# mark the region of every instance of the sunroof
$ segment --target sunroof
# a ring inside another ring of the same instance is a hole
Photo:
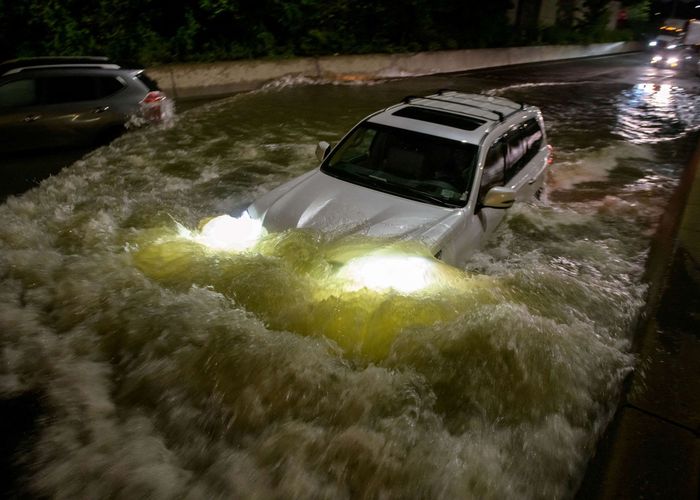
[[[477,118],[454,114],[426,108],[414,106],[407,106],[396,111],[392,114],[395,116],[413,119],[437,124],[468,131],[474,130],[486,122]]]

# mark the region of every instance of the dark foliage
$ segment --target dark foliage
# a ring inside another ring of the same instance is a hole
[[[166,0],[96,0],[89,2],[78,0],[0,0],[0,59],[41,55],[106,55],[120,61],[131,61],[146,64],[180,61],[197,61],[354,53],[391,52],[503,46],[546,41],[538,32],[532,37],[521,32],[516,35],[507,22],[507,11],[511,4],[510,0],[491,0],[487,2],[473,2],[461,0],[407,0],[400,2],[388,0],[184,0],[177,2]],[[588,0],[598,15],[600,1]]]

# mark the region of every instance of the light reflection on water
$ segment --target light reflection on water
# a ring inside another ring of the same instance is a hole
[[[505,93],[542,106],[557,158],[548,182],[549,203],[516,206],[488,246],[454,277],[454,285],[432,294],[413,296],[390,291],[337,293],[332,282],[334,241],[327,235],[298,231],[268,237],[254,253],[213,253],[178,236],[177,223],[196,229],[199,220],[224,213],[313,166],[313,146],[318,139],[334,141],[360,117],[409,93],[460,85],[460,81],[429,79],[365,87],[320,86],[271,89],[236,97],[182,114],[173,128],[128,135],[94,153],[31,192],[0,207],[0,333],[3,346],[0,385],[3,396],[34,389],[43,393],[47,412],[31,454],[30,491],[57,497],[147,496],[151,497],[414,498],[537,498],[570,496],[614,405],[623,379],[633,365],[628,336],[646,291],[641,279],[651,229],[673,186],[682,160],[663,156],[663,145],[623,135],[609,103],[637,110],[654,95],[642,89],[593,87],[572,105],[570,87],[522,87]],[[682,92],[670,89],[668,101],[652,109],[686,107]],[[657,118],[655,112],[636,116],[650,135]],[[599,117],[595,133],[580,115]]]
[[[616,111],[617,123],[613,133],[632,143],[653,143],[677,139],[700,127],[700,96],[688,94],[684,89],[667,84],[642,83],[636,85],[632,88],[621,93],[616,103]]]

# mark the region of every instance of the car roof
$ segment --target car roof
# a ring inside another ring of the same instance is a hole
[[[410,96],[406,98],[399,104],[390,107],[371,116],[368,122],[406,129],[468,143],[478,144],[490,130],[519,112],[535,109],[502,97],[466,93],[449,90],[422,97]]]
[[[70,56],[68,57],[43,57],[16,59],[0,63],[0,76],[3,76],[29,70],[46,69],[75,69],[80,68],[115,69],[120,69],[120,66],[111,61],[107,57],[91,56],[74,57]]]

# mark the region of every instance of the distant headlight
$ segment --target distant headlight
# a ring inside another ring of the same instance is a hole
[[[662,57],[657,55],[655,56],[653,56],[651,60],[652,63],[656,63],[662,60]]]
[[[648,45],[651,47],[653,47],[657,46],[657,41],[650,41]]]
[[[261,220],[256,220],[251,218],[246,210],[239,218],[235,218],[228,215],[222,215],[209,220],[202,228],[199,235],[195,236],[196,241],[211,248],[219,250],[228,250],[241,251],[246,250],[254,246],[264,234],[264,230]]]
[[[673,45],[669,45],[668,44],[667,49],[673,49],[677,48],[678,45],[676,44],[671,44]]]
[[[677,65],[679,61],[678,57],[671,57],[667,59],[667,64],[673,66]]]

